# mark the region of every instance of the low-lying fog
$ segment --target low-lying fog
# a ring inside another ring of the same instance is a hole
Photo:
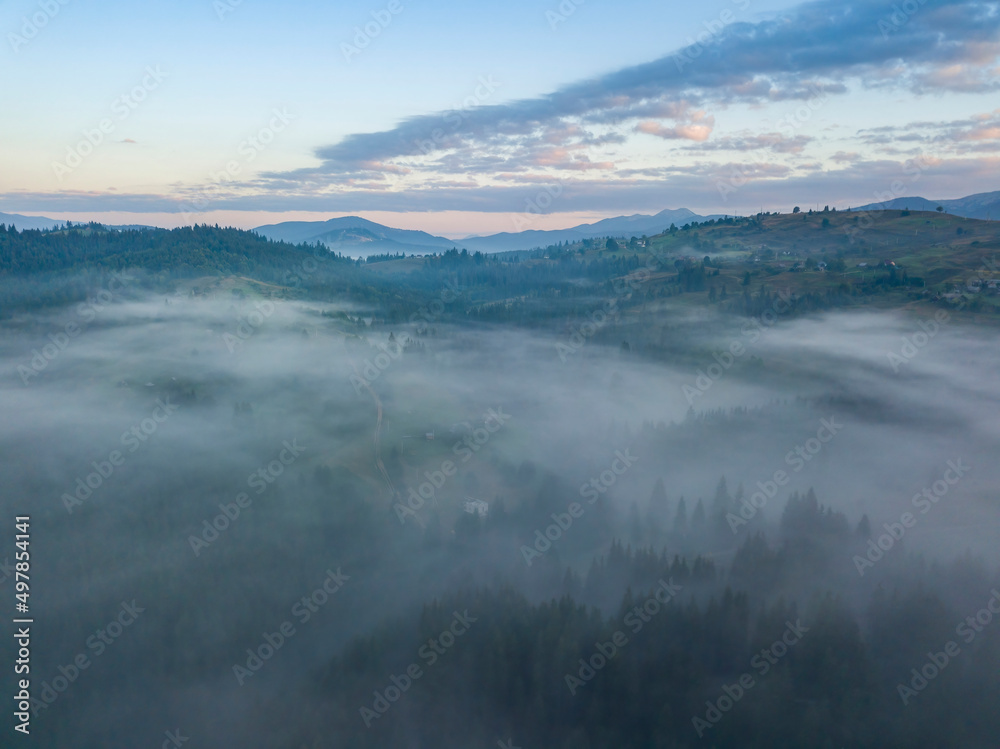
[[[866,513],[875,528],[913,510],[922,491],[935,499],[897,551],[947,559],[971,550],[995,563],[1000,407],[995,383],[1000,357],[993,335],[956,322],[879,312],[850,312],[765,323],[649,312],[639,323],[610,322],[584,334],[410,324],[388,329],[357,321],[363,310],[281,301],[218,302],[156,297],[83,316],[77,308],[5,330],[0,341],[0,461],[4,478],[2,516],[31,515],[37,682],[53,680],[83,652],[91,663],[32,723],[44,745],[159,746],[166,729],[198,737],[198,745],[277,746],[294,714],[270,712],[273,704],[309,713],[308,700],[292,697],[309,675],[350,639],[456,585],[511,580],[535,598],[550,595],[523,556],[544,523],[516,526],[503,544],[466,545],[461,567],[426,537],[459,538],[471,498],[510,511],[548,491],[555,513],[599,488],[601,512],[579,518],[580,534],[552,544],[561,562],[583,568],[616,538],[726,559],[751,529],[737,525],[725,544],[690,534],[672,548],[646,524],[652,487],[663,478],[672,522],[681,495],[690,515],[700,498],[708,511],[721,476],[748,496],[786,477],[754,518],[758,528],[776,524],[790,492],[814,489],[820,501],[846,513],[852,526]],[[239,685],[232,668],[286,619],[297,632],[261,670]],[[348,581],[305,621],[292,607],[339,570]],[[90,638],[133,602],[144,610],[98,653]],[[420,505],[409,492],[436,480],[432,498]],[[844,550],[844,576],[856,575],[851,552]]]

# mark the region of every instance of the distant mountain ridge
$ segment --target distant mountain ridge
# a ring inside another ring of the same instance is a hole
[[[413,254],[422,254],[438,251],[444,251],[460,245],[456,241],[432,235],[422,231],[391,228],[356,216],[350,216],[315,222],[286,222],[258,227],[252,230],[269,239],[298,243],[320,243],[345,254],[359,254],[363,256],[377,254],[407,252]]]
[[[36,216],[26,216],[19,214],[11,214],[0,212],[0,224],[14,227],[20,231],[29,230],[48,230],[56,228],[61,228],[66,224],[66,220],[57,220],[46,217]],[[101,224],[107,228],[120,231],[135,230],[150,230],[160,228],[147,225],[132,224],[128,225],[111,225]],[[70,221],[73,225],[89,223],[85,221]]]
[[[268,239],[298,243],[321,243],[336,251],[353,256],[365,256],[377,254],[423,254],[445,251],[456,247],[487,253],[535,249],[554,244],[608,236],[623,237],[653,235],[669,229],[671,224],[678,225],[705,220],[719,216],[701,216],[685,208],[664,210],[654,215],[636,214],[609,218],[564,229],[505,232],[483,236],[472,236],[457,240],[433,235],[423,231],[393,228],[356,216],[349,216],[320,221],[297,221],[259,226],[252,230]],[[44,217],[33,217],[16,214],[0,213],[0,222],[21,229],[49,229],[62,227],[65,222]],[[121,225],[107,228],[120,230],[156,228],[142,225]]]
[[[706,220],[718,216],[700,216],[685,208],[664,210],[654,215],[638,214],[608,218],[589,224],[584,224],[560,230],[531,230],[513,233],[502,233],[480,237],[469,237],[461,240],[461,245],[472,251],[491,252],[533,249],[563,242],[574,242],[601,237],[626,237],[658,234],[668,229],[671,224],[679,225]]]
[[[564,229],[503,232],[484,236],[470,236],[457,241],[422,231],[392,228],[357,216],[349,216],[320,221],[296,221],[259,226],[253,230],[265,238],[296,243],[320,243],[346,255],[362,257],[379,254],[420,254],[439,253],[456,247],[486,253],[528,250],[565,242],[572,243],[586,239],[654,235],[669,229],[671,223],[681,228],[684,224],[718,218],[723,214],[703,216],[684,208],[664,210],[652,215],[640,214],[613,217]],[[855,211],[894,210],[935,211],[939,205],[950,215],[978,219],[1000,219],[1000,190],[945,200],[931,200],[918,196],[897,198],[883,203],[873,203],[849,209]],[[28,216],[0,212],[0,223],[23,230],[34,229],[46,230],[63,226],[65,222],[41,216]],[[156,228],[137,225],[107,227],[119,230]]]
[[[455,247],[486,253],[534,249],[554,244],[608,236],[625,237],[657,234],[668,229],[671,224],[681,225],[717,217],[698,215],[687,209],[665,209],[654,215],[637,214],[610,218],[565,229],[510,232],[452,240],[419,231],[395,229],[355,216],[338,218],[320,222],[287,222],[257,227],[254,231],[268,238],[293,242],[320,242],[343,253],[365,255],[406,252],[420,254],[450,249]]]
[[[13,226],[20,231],[29,230],[45,230],[54,228],[57,226],[62,226],[65,222],[51,219],[44,217],[26,216],[18,214],[10,214],[0,212],[0,224],[4,224],[8,226]]]
[[[945,212],[957,216],[984,220],[989,219],[996,220],[1000,219],[1000,191],[976,194],[957,199],[943,200],[929,200],[919,196],[898,198],[882,203],[874,203],[850,209],[855,211],[892,210],[936,211],[938,206],[942,206]]]

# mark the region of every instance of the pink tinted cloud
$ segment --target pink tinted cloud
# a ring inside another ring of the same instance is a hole
[[[666,139],[682,139],[703,142],[709,138],[713,130],[715,122],[714,117],[700,111],[692,113],[690,122],[678,124],[669,128],[658,122],[648,120],[638,123],[635,131]]]

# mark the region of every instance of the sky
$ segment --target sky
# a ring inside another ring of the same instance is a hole
[[[106,0],[7,0],[0,11],[0,211],[65,219],[170,226],[209,222],[246,228],[288,220],[317,220],[347,215],[448,236],[564,227],[605,217],[685,207],[699,213],[742,214],[829,205],[842,208],[913,195],[945,200],[1000,189],[1000,3],[975,0],[844,1],[716,0],[692,4],[625,0],[510,0],[500,3],[386,1],[269,3],[262,0],[185,0],[137,4]]]

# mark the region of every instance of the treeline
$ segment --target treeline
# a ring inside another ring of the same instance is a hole
[[[48,231],[20,231],[0,225],[0,305],[6,311],[54,306],[81,301],[107,285],[112,273],[134,271],[140,278],[134,289],[164,291],[181,280],[203,277],[241,276],[277,286],[276,294],[319,300],[346,299],[371,306],[375,325],[396,326],[433,305],[435,322],[508,324],[539,328],[559,321],[572,328],[590,320],[597,310],[617,315],[677,296],[707,293],[707,302],[735,315],[754,317],[773,314],[783,318],[814,311],[854,305],[895,289],[909,289],[912,298],[919,296],[925,281],[908,276],[906,269],[887,268],[860,282],[802,291],[785,301],[763,282],[757,292],[750,291],[753,278],[748,270],[739,284],[720,274],[726,263],[707,255],[702,259],[644,254],[648,239],[628,241],[634,252],[583,255],[569,246],[552,246],[546,250],[493,255],[454,249],[416,259],[404,275],[376,273],[372,266],[405,259],[401,254],[382,254],[360,262],[331,252],[322,245],[296,245],[268,240],[252,232],[204,225],[167,230],[114,231],[95,223]],[[746,231],[762,230],[759,217],[714,220],[672,228],[668,234],[689,234],[695,248],[700,246],[697,229],[736,224]],[[597,336],[617,335],[613,326],[604,326]]]
[[[563,596],[536,604],[504,584],[449,594],[427,605],[415,620],[390,621],[371,635],[357,639],[316,675],[314,688],[324,705],[292,746],[310,746],[330,742],[357,747],[492,747],[510,738],[514,746],[563,748],[800,747],[994,747],[1000,719],[994,708],[1000,696],[1000,635],[982,625],[961,629],[964,618],[987,605],[998,581],[971,559],[929,571],[918,564],[902,577],[839,582],[824,572],[866,546],[866,523],[852,530],[844,517],[821,506],[811,494],[793,498],[782,516],[777,544],[759,534],[748,536],[727,568],[615,543],[581,581],[568,572]],[[585,604],[589,591],[618,586],[618,606],[603,610]],[[813,586],[795,600],[784,595],[786,581],[813,574]],[[951,640],[961,652],[944,654]]]
[[[0,224],[0,306],[5,312],[72,304],[109,288],[122,291],[118,298],[126,298],[150,291],[167,292],[179,281],[207,277],[241,276],[282,287],[280,293],[324,300],[345,296],[362,303],[381,304],[391,299],[400,299],[400,290],[387,281],[367,272],[359,262],[332,252],[321,245],[296,245],[268,240],[253,232],[205,225],[166,230],[158,229],[115,231],[95,223],[48,231],[20,231]],[[423,299],[411,298],[408,306],[417,308]],[[130,281],[112,284],[112,280],[124,276]]]
[[[117,231],[92,223],[87,225],[49,231],[27,230],[23,232],[0,224],[0,272],[14,274],[42,273],[71,269],[101,269],[107,271],[119,271],[129,268],[141,268],[153,273],[167,273],[177,277],[255,272],[294,267],[313,252],[313,247],[270,241],[253,232],[215,226],[199,225],[168,230],[156,229]],[[354,261],[324,250],[324,261],[343,266],[354,265]]]

